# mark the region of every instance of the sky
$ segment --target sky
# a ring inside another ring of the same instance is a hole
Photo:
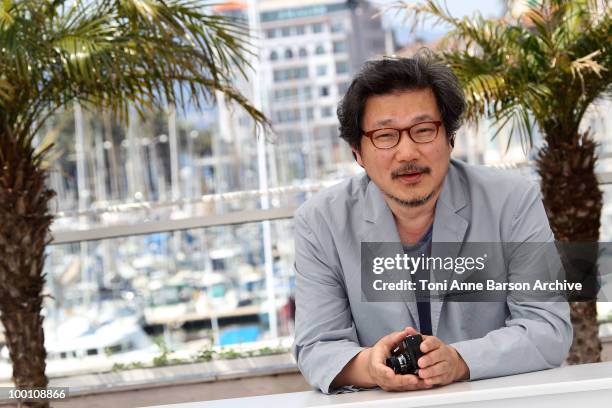
[[[477,11],[481,12],[485,17],[492,16],[490,17],[499,16],[502,10],[503,0],[447,0],[446,3],[448,8],[454,16],[459,16],[470,15]],[[379,4],[392,4],[398,0],[371,0],[372,3]],[[417,3],[419,1],[413,1],[413,3]]]
[[[445,3],[453,16],[457,17],[470,16],[479,11],[485,17],[498,17],[502,15],[504,0],[447,0]],[[409,40],[411,35],[405,23],[401,21],[401,18],[394,18],[392,14],[388,14],[385,18],[386,22],[393,27],[398,41],[403,44]],[[445,31],[443,27],[432,27],[430,26],[418,31],[416,35],[428,41],[434,40],[442,35]],[[371,0],[373,4],[389,5],[397,1],[395,0]],[[444,0],[440,2],[444,5]]]

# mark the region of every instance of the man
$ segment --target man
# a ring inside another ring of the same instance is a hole
[[[386,59],[368,62],[352,82],[338,109],[341,137],[349,143],[357,161],[367,172],[317,194],[295,213],[296,319],[294,353],[299,368],[309,382],[326,394],[376,386],[395,391],[423,389],[454,382],[513,374],[559,366],[567,353],[572,337],[568,304],[563,302],[533,303],[508,299],[503,302],[365,302],[362,296],[360,250],[362,242],[401,242],[407,250],[414,244],[433,242],[484,242],[549,243],[554,241],[536,184],[499,170],[467,165],[450,157],[465,101],[457,79],[448,67],[434,62],[427,54],[410,59]],[[407,334],[424,333],[418,375],[397,375],[384,364],[392,347]],[[490,260],[494,269],[503,271],[510,280],[529,269],[518,259],[502,256]]]

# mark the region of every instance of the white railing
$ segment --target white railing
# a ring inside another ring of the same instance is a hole
[[[177,219],[152,220],[134,224],[125,224],[97,227],[78,230],[55,230],[52,225],[51,233],[52,237],[51,245],[57,245],[146,234],[159,233],[226,225],[232,225],[255,222],[292,218],[296,206],[286,206],[267,209],[259,209],[231,212],[223,214],[202,216],[193,216]],[[129,203],[84,211],[66,212],[57,212],[56,217],[60,218],[90,216],[94,216],[106,213],[122,213],[130,211],[144,210],[149,211],[159,208],[179,207],[201,203],[213,203],[252,198],[258,198],[263,195],[276,196],[298,193],[312,193],[340,181],[333,180],[301,186],[289,186],[269,189],[265,191],[254,190],[208,195],[197,198],[166,202],[151,202]],[[602,172],[597,174],[600,184],[604,185],[612,184],[612,172]],[[493,167],[510,168],[517,168],[526,167],[526,163],[504,163]]]

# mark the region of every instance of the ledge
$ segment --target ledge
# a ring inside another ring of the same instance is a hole
[[[216,360],[208,362],[183,364],[160,367],[142,368],[95,374],[88,374],[50,379],[49,387],[69,387],[70,397],[77,396],[151,388],[163,386],[217,381],[250,377],[292,373],[299,372],[292,354],[287,353],[281,354],[226,360]],[[0,399],[0,403],[9,402]]]

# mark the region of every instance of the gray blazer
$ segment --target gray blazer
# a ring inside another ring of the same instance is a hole
[[[362,349],[374,345],[381,337],[409,326],[419,328],[417,308],[415,302],[363,302],[361,287],[360,242],[400,242],[393,216],[380,190],[366,175],[358,175],[316,194],[295,212],[296,325],[293,352],[300,370],[309,383],[325,393],[331,393],[330,384],[343,367]],[[560,365],[568,352],[573,335],[567,302],[515,302],[509,298],[504,302],[431,302],[432,334],[456,348],[468,366],[472,380],[551,368]],[[435,210],[432,242],[550,242],[554,240],[540,196],[538,185],[509,172],[451,160]],[[528,269],[522,262],[500,256],[496,266],[511,276]]]

